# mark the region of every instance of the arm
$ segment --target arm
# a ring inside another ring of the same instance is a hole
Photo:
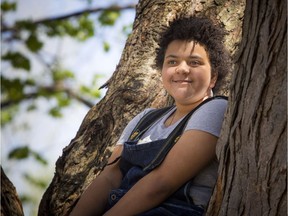
[[[105,168],[100,175],[96,177],[90,185],[81,196],[80,200],[78,202],[72,211],[70,216],[77,216],[81,215],[86,216],[91,215],[95,216],[96,215],[102,215],[106,206],[109,194],[112,189],[119,187],[122,177],[121,171],[120,170],[118,161],[114,164],[105,167]],[[121,155],[123,146],[121,145],[117,145],[114,150],[108,162],[111,162]]]
[[[128,192],[113,208],[106,212],[105,216],[116,215],[135,215],[147,211],[160,204],[181,186],[186,182],[192,178],[212,160],[215,156],[215,150],[217,139],[217,137],[205,132],[197,130],[190,130],[185,132],[171,150],[161,165],[144,177],[128,191]]]

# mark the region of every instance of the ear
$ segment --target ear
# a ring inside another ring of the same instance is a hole
[[[218,77],[216,73],[211,79],[209,87],[212,89],[212,87],[213,89],[216,83],[217,79],[217,77]]]

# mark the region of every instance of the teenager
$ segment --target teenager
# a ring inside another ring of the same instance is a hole
[[[230,57],[224,46],[224,31],[206,18],[189,17],[175,19],[161,35],[159,47],[156,51],[156,58],[155,63],[161,72],[163,86],[174,99],[175,105],[167,109],[161,115],[157,115],[152,123],[142,131],[134,131],[135,127],[154,109],[146,109],[135,117],[127,126],[123,132],[109,160],[110,165],[106,166],[102,173],[93,181],[83,194],[70,215],[103,215],[107,216],[142,215],[204,215],[207,206],[216,181],[218,164],[216,158],[215,151],[217,140],[219,136],[228,100],[220,97],[213,98],[213,89],[219,85],[221,80],[230,69]],[[164,148],[179,124],[184,125],[180,136],[173,140],[173,144],[168,148]]]

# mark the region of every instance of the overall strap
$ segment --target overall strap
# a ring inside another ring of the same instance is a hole
[[[156,156],[143,170],[146,171],[151,170],[155,168],[160,165],[168,153],[178,140],[183,132],[189,119],[193,113],[203,105],[212,100],[217,98],[221,98],[227,100],[227,97],[223,96],[214,96],[216,97],[212,97],[205,100],[200,104],[184,117],[181,121],[176,127],[170,134],[167,138],[165,143]]]
[[[139,139],[152,125],[158,119],[162,116],[169,112],[174,106],[170,106],[168,107],[167,107],[159,109],[154,109],[145,114],[140,120],[135,127],[131,133],[129,137],[129,141],[133,141]]]

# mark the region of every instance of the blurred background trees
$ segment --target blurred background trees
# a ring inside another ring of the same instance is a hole
[[[7,175],[15,186],[25,207],[27,214],[31,215],[32,208],[38,208],[39,200],[53,174],[55,161],[61,154],[62,150],[75,133],[87,111],[105,94],[105,90],[98,89],[111,75],[118,61],[126,39],[130,32],[135,14],[135,0],[118,2],[113,0],[99,2],[79,0],[58,2],[56,1],[41,3],[32,0],[24,1],[3,0],[1,4],[1,113],[2,152],[1,156],[2,166]]]

